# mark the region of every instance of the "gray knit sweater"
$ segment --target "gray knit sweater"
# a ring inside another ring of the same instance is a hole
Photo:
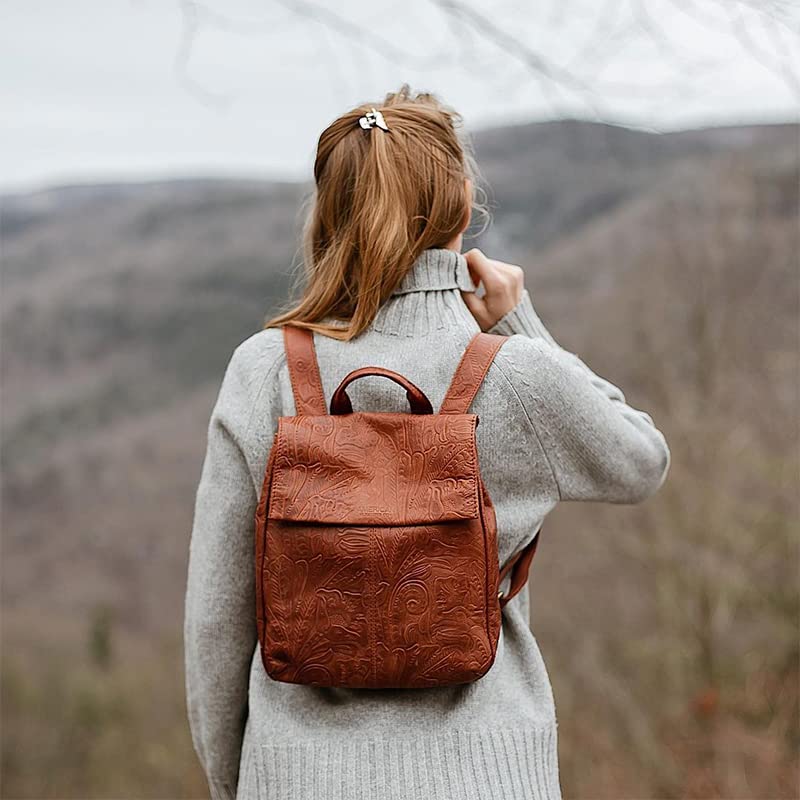
[[[206,772],[213,800],[282,800],[556,800],[560,798],[554,703],[549,679],[529,623],[529,595],[526,589],[505,608],[497,660],[487,675],[471,685],[421,690],[362,690],[320,689],[274,682],[265,674],[256,646],[254,579],[254,516],[266,462],[279,416],[295,414],[280,330],[257,332],[234,350],[208,427],[208,445],[196,499],[185,610],[185,652],[188,711],[194,744]],[[500,350],[471,408],[480,418],[477,434],[481,473],[496,509],[501,563],[532,538],[545,516],[560,501],[577,500],[635,504],[658,490],[670,464],[668,446],[648,415],[627,405],[621,391],[589,370],[578,357],[557,346],[537,316],[526,291],[519,305],[500,320],[491,331],[512,335]],[[459,358],[478,325],[463,302],[459,289],[474,289],[463,255],[437,248],[423,253],[367,331],[350,343],[316,335],[322,381],[327,399],[347,372],[363,365],[380,365],[400,372],[424,390],[437,409]],[[407,411],[404,391],[388,381],[368,377],[348,389],[356,409]]]

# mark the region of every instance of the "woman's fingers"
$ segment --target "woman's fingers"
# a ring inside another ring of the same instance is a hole
[[[475,248],[467,252],[465,256],[468,265],[476,283],[482,283],[487,292],[500,289],[504,276],[502,270],[497,268],[502,264],[486,257],[479,249]]]
[[[478,323],[482,330],[487,330],[491,327],[493,323],[483,298],[478,297],[474,292],[466,292],[462,291],[462,297],[468,309]]]
[[[464,254],[474,283],[483,285],[485,292],[481,299],[472,294],[473,300],[467,302],[468,293],[463,295],[467,306],[483,330],[487,330],[519,303],[524,287],[524,271],[518,266],[487,258],[479,249],[475,248]]]

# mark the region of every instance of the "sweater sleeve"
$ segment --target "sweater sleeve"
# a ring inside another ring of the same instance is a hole
[[[664,483],[670,462],[670,453],[665,440],[649,415],[628,405],[621,389],[594,373],[579,357],[558,345],[535,313],[528,292],[524,291],[521,302],[492,327],[489,331],[514,337],[498,354],[510,370],[512,383],[526,411],[536,438],[548,459],[561,500],[602,501],[616,503],[637,503],[652,495]]]
[[[524,289],[520,301],[512,310],[508,312],[489,329],[488,333],[505,335],[509,336],[519,334],[531,338],[540,338],[552,346],[560,347],[539,318],[533,306],[528,290]]]
[[[253,546],[256,493],[241,443],[249,422],[251,404],[245,370],[237,365],[236,353],[228,366],[208,427],[207,447],[196,498],[190,548],[184,627],[185,667],[188,714],[193,742],[208,779],[212,800],[233,800],[236,794],[240,754],[247,713],[249,670],[256,642]]]

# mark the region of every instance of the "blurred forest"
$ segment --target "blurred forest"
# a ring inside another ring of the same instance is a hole
[[[476,135],[477,156],[489,186],[495,221],[477,242],[488,254],[524,265],[533,302],[557,340],[623,389],[630,403],[651,413],[672,447],[673,470],[662,492],[640,507],[564,506],[553,514],[532,575],[532,624],[552,676],[558,710],[564,795],[577,798],[794,798],[798,796],[798,395],[798,127],[787,125],[723,128],[657,135],[597,124],[565,121],[493,129]],[[9,798],[195,798],[207,795],[184,717],[181,628],[191,515],[210,413],[228,356],[286,296],[293,278],[304,184],[187,180],[174,182],[66,187],[2,197],[2,440],[3,444],[2,795]]]

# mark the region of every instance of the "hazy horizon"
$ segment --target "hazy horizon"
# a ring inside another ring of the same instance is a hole
[[[312,179],[311,167],[287,174],[260,172],[244,167],[240,170],[199,165],[195,168],[189,167],[179,171],[166,170],[153,172],[139,171],[132,174],[110,172],[96,175],[88,174],[67,175],[43,180],[6,185],[0,182],[0,197],[20,196],[54,190],[96,186],[141,185],[187,181],[230,181],[298,184]],[[728,122],[721,119],[717,124],[683,127],[655,132],[634,126],[615,123],[611,121],[600,122],[570,118],[558,119],[513,120],[503,124],[475,128],[469,133],[476,134],[485,131],[510,127],[563,122],[577,122],[589,125],[598,124],[647,133],[669,134],[718,129],[799,125],[797,119],[739,119]]]

